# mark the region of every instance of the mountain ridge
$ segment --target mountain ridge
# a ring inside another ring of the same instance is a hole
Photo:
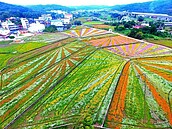
[[[1,13],[0,18],[2,20],[4,20],[9,17],[26,17],[35,18],[41,15],[41,12],[37,11],[35,11],[26,7],[24,7],[20,5],[8,4],[9,3],[0,2],[0,15]]]
[[[172,16],[172,0],[156,0],[152,1],[139,3],[135,3],[123,5],[116,5],[112,6],[100,5],[93,5],[87,6],[89,5],[79,6],[64,6],[55,4],[43,5],[29,5],[25,6],[10,4],[4,2],[0,2],[0,19],[3,20],[4,20],[9,17],[21,17],[32,18],[36,18],[40,16],[42,14],[47,12],[45,11],[56,10],[71,11],[76,10],[80,10],[80,9],[84,10],[97,9],[101,9],[108,8],[112,10],[125,11],[134,12],[153,13],[160,13],[167,14]]]
[[[114,10],[123,11],[136,12],[151,13],[161,13],[165,14],[172,15],[172,0],[153,0],[155,1],[145,2],[139,3],[135,3],[123,5],[118,5],[112,6],[113,11]]]
[[[52,10],[59,10],[68,11],[72,11],[73,9],[69,7],[61,5],[55,4],[54,4],[40,5],[42,4],[38,5],[28,5],[24,7],[26,7],[36,11],[42,11],[40,12],[44,11],[44,12]]]

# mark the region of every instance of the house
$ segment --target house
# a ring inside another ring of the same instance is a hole
[[[144,27],[140,25],[136,25],[132,27],[135,29],[140,29]]]
[[[164,22],[164,26],[172,26],[172,22]]]
[[[58,31],[63,31],[64,30],[64,26],[62,20],[51,20],[51,25],[55,25]]]
[[[50,10],[52,11],[48,11],[46,12],[51,12],[59,14],[65,14],[67,12],[60,10]]]
[[[149,27],[149,24],[147,23],[142,23],[141,26],[143,27],[147,27],[145,26]]]
[[[3,39],[7,38],[10,34],[10,30],[5,30],[4,28],[0,28],[0,38]]]
[[[23,27],[23,29],[28,29],[29,27],[29,22],[26,18],[22,18],[20,19]]]
[[[52,20],[52,18],[51,14],[43,14],[43,16],[42,14],[40,18],[39,16],[39,20],[47,20],[45,21],[49,20]]]
[[[68,18],[62,18],[64,19],[60,19],[63,23],[64,24],[70,24],[70,19]]]
[[[73,14],[64,14],[64,17],[71,20],[73,19]]]
[[[44,24],[40,24],[38,21],[35,23],[30,24],[30,28],[29,26],[28,30],[33,33],[34,32],[41,32],[45,29],[45,25]]]
[[[9,33],[13,33],[17,34],[19,29],[20,28],[9,20],[5,21],[7,22],[2,22],[1,24],[3,29],[4,27],[5,30],[9,30],[11,32]]]
[[[129,22],[127,21],[132,21],[132,19],[128,16],[123,16],[120,21],[120,22],[124,21]]]

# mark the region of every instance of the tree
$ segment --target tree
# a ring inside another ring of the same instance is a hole
[[[14,39],[16,37],[12,36],[9,36],[10,39]]]
[[[116,18],[120,16],[120,14],[116,13],[111,13],[111,18]]]
[[[77,20],[75,22],[74,20],[74,25],[82,25],[81,21]]]
[[[44,32],[51,32],[52,33],[57,31],[57,29],[55,25],[50,25],[50,26],[45,28]]]
[[[127,28],[132,28],[132,25],[128,22],[124,24],[124,27]]]
[[[140,16],[138,18],[139,23],[140,21],[141,23],[144,19],[144,17]]]
[[[110,25],[114,26],[118,26],[120,24],[118,22],[114,22]]]
[[[143,33],[148,34],[150,33],[150,27],[146,26],[147,27],[143,27],[142,30]]]
[[[135,38],[139,39],[143,39],[143,34],[140,30],[140,32],[137,32],[135,36]]]
[[[72,25],[71,24],[67,24],[66,28],[67,26],[67,29],[70,29]]]
[[[155,25],[154,25],[150,27],[150,32],[151,34],[155,34],[157,31],[157,29]]]
[[[117,31],[121,31],[125,30],[125,27],[121,26],[116,26],[115,29]]]
[[[136,25],[135,21],[134,20],[127,22],[129,23],[133,26]]]
[[[128,35],[129,37],[133,37],[133,39],[138,31],[138,29],[132,29],[130,33]]]

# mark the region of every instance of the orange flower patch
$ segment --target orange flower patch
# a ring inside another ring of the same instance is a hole
[[[111,27],[109,25],[99,24],[100,25],[95,25],[92,27],[100,29],[106,29]]]
[[[119,80],[115,93],[113,97],[113,99],[110,107],[109,110],[107,117],[108,122],[109,121],[113,121],[117,123],[121,123],[124,116],[125,100],[127,89],[128,82],[128,78],[129,72],[130,62],[128,62],[125,66],[122,72],[122,75]],[[108,124],[108,127],[113,128],[112,124]],[[121,127],[116,127],[119,128]],[[120,124],[119,126],[121,126]]]
[[[149,65],[158,67],[159,68],[165,68],[163,69],[171,70],[172,72],[172,67],[168,65],[159,64],[153,63],[155,64],[148,62],[144,62],[144,63]]]
[[[159,75],[160,76],[161,76],[167,80],[172,82],[172,79],[171,74],[167,73],[167,72],[160,69],[155,68],[149,65],[150,66],[142,64],[141,65],[141,66],[150,71]]]

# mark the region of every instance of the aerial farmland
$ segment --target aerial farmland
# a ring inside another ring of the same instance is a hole
[[[71,128],[76,125],[82,123],[83,119],[88,116],[92,119],[92,123],[95,128],[116,128],[127,129],[132,128],[136,129],[149,128],[170,129],[172,126],[172,48],[139,40],[108,31],[99,29],[84,27],[86,28],[74,29],[62,32],[56,36],[56,33],[51,36],[46,35],[41,37],[27,39],[27,41],[37,44],[33,40],[38,40],[44,43],[38,47],[30,48],[26,45],[19,53],[6,59],[6,65],[3,65],[0,72],[0,84],[1,88],[0,93],[0,127],[12,129],[15,128],[21,129],[56,128],[60,128],[64,126]],[[21,51],[24,49],[28,49],[28,51]],[[60,39],[57,42],[56,37]],[[14,51],[18,49],[16,47]]]

